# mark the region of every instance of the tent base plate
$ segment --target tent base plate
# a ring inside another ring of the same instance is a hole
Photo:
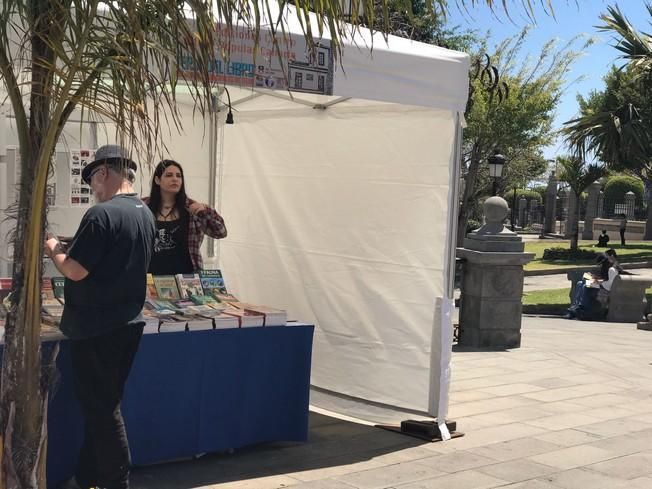
[[[408,420],[401,422],[401,426],[391,425],[385,425],[377,424],[376,427],[413,437],[432,442],[438,441],[442,441],[441,433],[436,422],[434,421],[427,421]],[[464,433],[458,432],[456,430],[456,421],[447,421],[446,425],[452,438],[456,438],[464,436]]]

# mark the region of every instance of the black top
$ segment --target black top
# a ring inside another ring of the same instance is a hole
[[[188,222],[189,216],[187,211],[183,209],[180,214],[179,219],[172,221],[156,221],[156,228],[157,228],[152,259],[148,271],[154,275],[170,275],[186,273],[194,273],[193,266],[188,247]]]
[[[154,217],[148,207],[134,194],[120,194],[107,201],[91,207],[84,216],[67,253],[69,257],[80,263],[90,273],[81,281],[66,279],[64,289],[65,303],[61,325],[62,332],[71,339],[82,339],[101,335],[113,329],[131,324],[142,323],[142,310],[145,298],[146,273],[151,257],[155,231]]]

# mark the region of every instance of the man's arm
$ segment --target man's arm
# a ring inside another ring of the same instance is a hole
[[[54,237],[49,235],[45,242],[45,253],[52,261],[57,269],[67,278],[74,281],[79,281],[84,279],[89,273],[79,262],[67,256],[60,242]]]

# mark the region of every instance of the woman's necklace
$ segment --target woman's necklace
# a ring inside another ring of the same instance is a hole
[[[162,220],[167,220],[171,217],[175,217],[174,212],[175,214],[175,208],[173,205],[172,207],[162,206],[161,210],[159,212],[159,216],[164,219]],[[164,211],[167,210],[166,214]]]

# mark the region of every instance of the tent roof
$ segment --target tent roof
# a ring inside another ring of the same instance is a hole
[[[467,54],[391,35],[387,39],[380,33],[371,34],[367,28],[355,28],[349,25],[341,41],[343,47],[341,59],[336,60],[333,84],[333,95],[344,97],[353,97],[458,111],[464,111],[468,95],[468,77],[470,61]],[[293,8],[288,6],[285,16],[287,31],[294,39],[303,39],[304,32]],[[311,13],[312,33],[319,32],[316,17]],[[321,40],[330,41],[329,31],[325,28]],[[295,96],[301,98],[301,93],[295,92]],[[277,18],[274,12],[271,18]]]

